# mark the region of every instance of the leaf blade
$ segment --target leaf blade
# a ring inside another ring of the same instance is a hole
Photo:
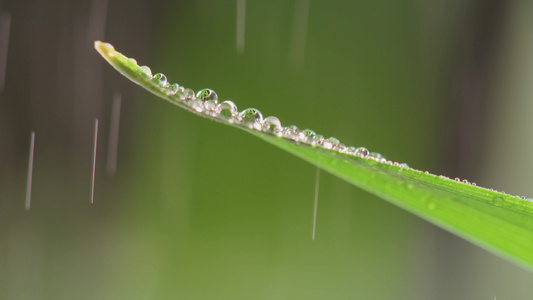
[[[528,268],[533,270],[533,202],[525,199],[438,176],[396,164],[383,163],[376,160],[352,155],[299,143],[271,134],[264,133],[259,129],[250,128],[209,116],[187,105],[179,95],[170,95],[145,76],[138,65],[114,49],[111,45],[95,41],[95,48],[112,66],[124,76],[159,97],[175,105],[201,116],[244,130],[353,184],[477,245]]]

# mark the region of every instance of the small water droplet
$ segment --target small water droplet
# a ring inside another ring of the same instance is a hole
[[[137,65],[137,61],[133,58],[129,58],[129,61],[135,64],[136,65]]]
[[[456,177],[454,180],[458,182],[461,181],[460,178]]]
[[[372,152],[368,154],[368,158],[369,158],[373,159],[377,161],[381,161],[384,157],[379,153],[376,152]]]
[[[424,173],[429,175],[431,173],[429,171],[425,171]]]
[[[297,138],[298,134],[300,131],[298,127],[294,125],[290,125],[284,128],[283,129],[283,136],[287,137],[285,138],[293,139],[293,140]]]
[[[101,45],[106,48],[107,48],[108,51],[115,51],[115,49],[113,45],[109,43],[102,43]]]
[[[175,83],[173,83],[168,87],[166,91],[167,95],[174,95],[178,93],[178,92],[183,93],[184,89],[183,87],[179,86],[179,84]]]
[[[327,149],[332,149],[340,143],[339,140],[333,137],[329,137],[331,138],[326,139],[323,144],[323,147]]]
[[[240,116],[242,124],[248,127],[249,128],[254,128],[260,130],[263,119],[262,115],[260,111],[254,108],[248,108],[241,112],[239,116]]]
[[[347,148],[344,144],[340,143],[338,145],[334,146],[334,148],[333,149],[340,152],[345,152],[346,148]]]
[[[194,100],[195,98],[195,94],[193,90],[189,88],[185,88],[187,89],[184,89],[181,97],[180,98],[185,101],[188,100]]]
[[[306,129],[302,131],[305,137],[308,142],[312,142],[316,135],[316,134],[313,130],[309,129]]]
[[[357,148],[353,146],[349,146],[351,147],[347,147],[347,149],[345,151],[346,154],[351,155],[356,155]]]
[[[493,204],[496,206],[503,206],[504,202],[504,200],[502,196],[495,196],[493,199]]]
[[[266,132],[273,133],[279,133],[281,130],[282,129],[280,120],[276,117],[272,116],[268,116],[270,117],[265,118],[262,125],[262,130]]]
[[[229,100],[225,100],[227,101],[222,102],[219,108],[220,111],[219,116],[224,119],[231,120],[236,115],[238,110],[236,105],[231,101]]]
[[[362,157],[366,157],[369,153],[368,149],[367,149],[363,147],[358,147],[360,148],[357,148],[355,152],[357,153],[354,153],[358,156]]]
[[[151,69],[147,66],[142,66],[140,67],[141,75],[145,78],[151,79],[152,78],[152,74]]]
[[[314,138],[312,144],[321,145],[323,145],[324,141],[324,139],[323,135],[317,134]]]

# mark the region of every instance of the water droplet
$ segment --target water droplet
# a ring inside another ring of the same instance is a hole
[[[280,120],[276,117],[272,116],[268,116],[270,117],[265,118],[263,122],[262,129],[263,131],[273,133],[279,133],[281,130],[281,124]]]
[[[205,89],[199,90],[196,95],[196,99],[200,101],[205,102],[209,100],[214,100],[212,101],[216,104],[218,100],[218,96],[217,95],[213,90],[207,88]]]
[[[385,158],[379,153],[375,152],[372,152],[368,154],[368,158],[369,158],[373,159],[377,161],[380,161]]]
[[[333,147],[338,146],[339,142],[340,144],[339,140],[333,137],[329,137],[331,138],[326,139],[323,144],[323,147],[327,149],[333,149]]]
[[[324,137],[322,135],[318,134],[314,137],[312,144],[321,145],[324,143]]]
[[[194,100],[195,98],[195,94],[193,90],[189,88],[187,88],[183,90],[183,93],[181,97],[180,98],[185,101],[186,100]]]
[[[309,129],[305,129],[304,131],[303,129],[303,133],[305,137],[308,141],[312,141],[315,138],[316,134],[313,130]]]
[[[179,84],[175,83],[169,86],[166,91],[167,95],[174,95],[178,93],[179,92],[183,93],[184,89],[183,87],[179,86]]]
[[[228,100],[223,102],[222,102],[219,108],[220,111],[219,116],[224,119],[232,119],[233,116],[236,115],[237,111],[237,107],[232,101]]]
[[[102,43],[101,45],[106,48],[107,48],[108,51],[115,51],[115,49],[113,45],[109,43]]]
[[[334,146],[334,148],[333,149],[340,152],[345,152],[346,146],[344,144],[340,143],[338,145]]]
[[[152,78],[152,74],[151,69],[147,66],[142,66],[140,67],[141,75],[145,78],[151,79]]]
[[[363,147],[360,147],[356,149],[356,153],[354,153],[358,156],[362,157],[366,157],[369,153],[368,149],[367,149]]]
[[[254,108],[248,108],[241,112],[239,116],[240,116],[242,124],[250,128],[261,129],[261,124],[263,120],[263,119],[262,115],[260,111]]]
[[[353,146],[349,146],[351,147],[347,147],[345,151],[346,154],[351,155],[356,155],[357,148]]]
[[[133,58],[129,58],[129,61],[135,64],[136,65],[137,65],[137,61]]]
[[[503,197],[499,196],[495,196],[493,199],[493,204],[496,206],[503,206],[504,202],[504,201]]]
[[[285,127],[283,130],[283,136],[290,139],[296,139],[300,131],[298,127],[294,125],[292,125]]]
[[[161,73],[156,73],[152,78],[152,82],[162,88],[166,88],[170,85],[169,84],[165,75]]]
[[[214,100],[207,100],[204,104],[205,108],[210,111],[215,111],[217,108],[217,102]]]

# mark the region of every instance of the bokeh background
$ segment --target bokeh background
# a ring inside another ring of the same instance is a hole
[[[533,294],[532,273],[493,255],[328,174],[321,174],[316,241],[311,240],[316,168],[244,132],[194,116],[165,103],[127,81],[104,62],[92,47],[95,39],[110,41],[118,50],[189,88],[213,88],[222,100],[231,99],[242,109],[253,106],[290,124],[339,138],[345,144],[365,147],[416,168],[467,180],[513,194],[532,196],[533,154],[533,1],[466,0],[370,1],[276,0],[272,1],[26,0],[2,0],[0,10],[0,299],[523,299]],[[112,98],[122,98],[116,173],[108,170]],[[24,207],[31,130],[36,132],[31,210]],[[100,119],[94,205],[90,201],[94,118]]]

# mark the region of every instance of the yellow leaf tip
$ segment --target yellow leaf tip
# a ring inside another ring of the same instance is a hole
[[[107,57],[115,55],[114,54],[115,50],[113,46],[111,44],[100,41],[99,42],[98,40],[94,42],[94,46],[97,51],[103,56],[107,56]]]

